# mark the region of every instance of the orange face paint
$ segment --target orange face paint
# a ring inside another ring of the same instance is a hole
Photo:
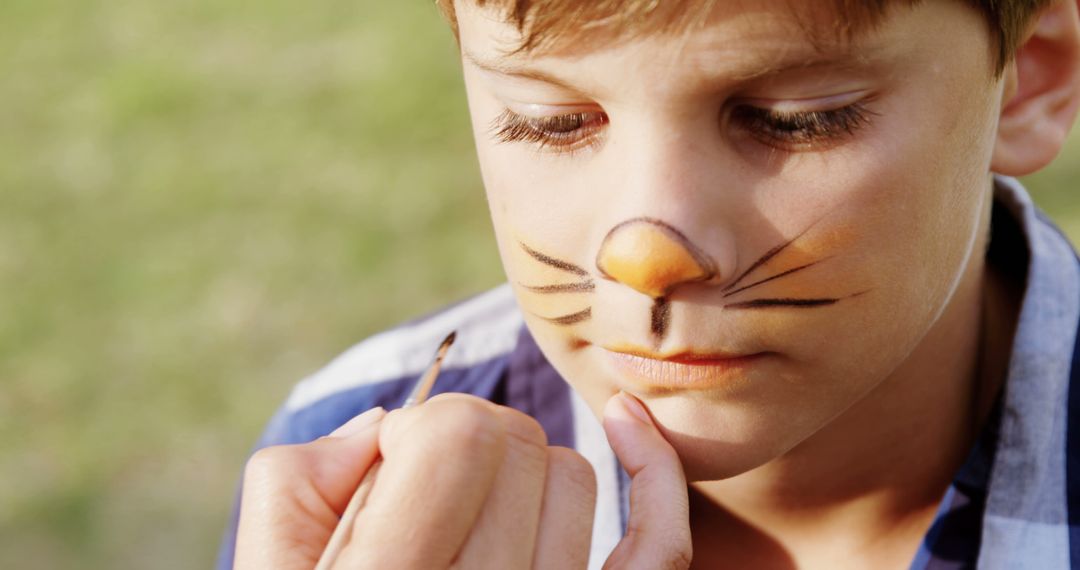
[[[693,244],[680,232],[664,222],[648,218],[638,218],[621,223],[611,230],[605,238],[597,255],[597,267],[606,277],[630,287],[655,299],[663,297],[679,284],[710,279],[716,272],[715,265],[707,255]]]

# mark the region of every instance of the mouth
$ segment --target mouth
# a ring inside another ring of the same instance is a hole
[[[673,392],[729,388],[745,379],[749,369],[769,354],[765,352],[751,353],[682,351],[666,354],[659,354],[646,350],[634,348],[613,348],[605,347],[604,351],[611,366],[620,378],[630,385],[626,387],[635,393],[660,394]]]

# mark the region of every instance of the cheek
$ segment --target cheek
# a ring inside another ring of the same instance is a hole
[[[546,317],[572,313],[584,308],[580,294],[533,294],[521,286],[549,286],[589,282],[595,274],[596,241],[594,236],[596,221],[595,214],[601,206],[596,203],[596,195],[581,188],[568,188],[574,181],[557,181],[553,169],[543,173],[541,165],[551,161],[517,145],[478,142],[482,173],[493,225],[504,269],[510,281],[517,289],[517,296],[524,309]],[[525,246],[542,254],[576,267],[578,271],[569,271],[546,265],[527,253]],[[572,172],[572,167],[561,165],[561,173]]]
[[[927,101],[912,101],[902,108],[884,110],[874,124],[874,134],[833,153],[797,158],[756,188],[756,207],[773,220],[802,220],[788,225],[798,228],[821,216],[825,232],[814,232],[785,255],[784,267],[829,256],[820,273],[809,272],[785,284],[783,292],[792,296],[868,292],[821,312],[820,316],[768,314],[755,321],[755,328],[780,346],[793,347],[798,362],[860,383],[883,379],[922,339],[947,305],[972,253],[989,187],[989,154],[992,104],[944,106]],[[927,117],[916,126],[904,125],[907,116]]]
[[[989,160],[992,147],[992,104],[983,91],[973,92],[971,86],[946,84],[924,97],[914,96],[884,113],[875,140],[847,174],[847,194],[853,197],[885,262],[879,269],[899,279],[910,280],[931,276],[947,278],[960,270],[973,241],[989,186]],[[977,85],[979,78],[960,78]],[[919,121],[908,121],[907,117],[919,117]]]

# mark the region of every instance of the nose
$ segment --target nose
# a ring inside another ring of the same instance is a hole
[[[708,255],[693,243],[681,232],[665,222],[650,218],[635,218],[616,225],[605,237],[598,253],[596,263],[598,270],[607,277],[655,299],[665,297],[682,284],[709,280],[717,275],[716,265]]]

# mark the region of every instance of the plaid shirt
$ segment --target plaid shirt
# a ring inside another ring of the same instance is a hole
[[[1009,267],[1027,267],[1026,286],[1004,389],[979,439],[943,497],[935,519],[910,567],[914,569],[978,568],[1033,569],[1080,568],[1080,426],[1073,427],[1070,418],[1080,418],[1080,384],[1077,362],[1077,329],[1080,318],[1080,264],[1067,238],[1037,209],[1017,180],[997,179],[990,254]],[[467,392],[519,410],[539,420],[552,444],[575,448],[594,466],[599,488],[589,568],[599,568],[624,532],[628,513],[628,480],[609,447],[598,420],[546,360],[529,333],[507,285],[361,342],[297,385],[281,410],[272,419],[257,447],[310,441],[326,434],[359,413],[376,406],[397,407],[429,362],[431,349],[451,330],[458,330],[458,341],[447,357],[434,392]],[[235,509],[218,561],[218,569],[231,568],[237,514]]]

